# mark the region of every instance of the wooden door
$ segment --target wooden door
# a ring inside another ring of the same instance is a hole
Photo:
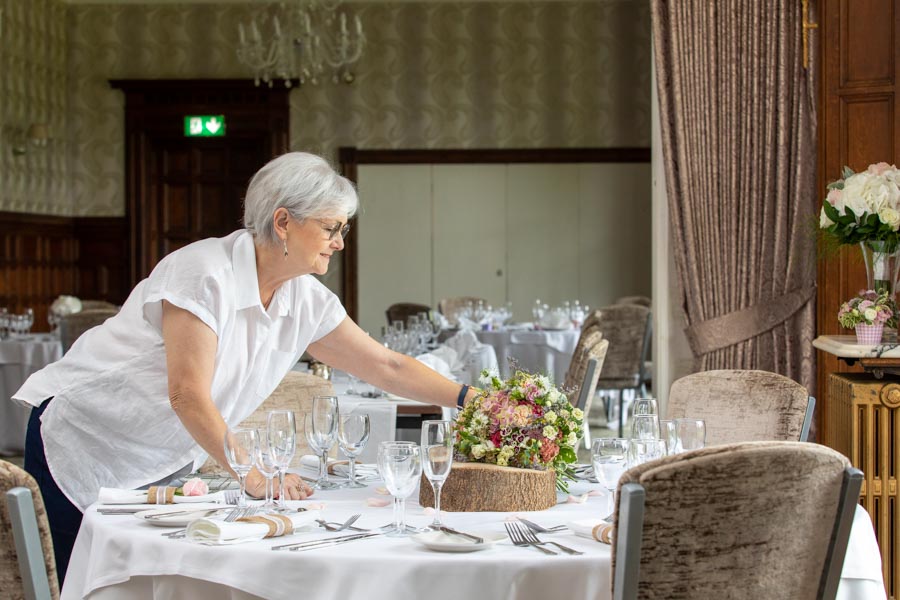
[[[111,83],[126,94],[126,209],[130,232],[131,260],[131,285],[145,278],[160,259],[170,252],[200,239],[225,235],[241,227],[242,203],[247,185],[254,172],[272,158],[288,150],[289,94],[286,88],[255,87],[250,80],[119,80]],[[216,138],[190,138],[184,136],[184,117],[190,115],[225,115],[225,136]]]

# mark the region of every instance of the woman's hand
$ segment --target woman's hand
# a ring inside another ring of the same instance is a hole
[[[301,500],[305,499],[313,494],[312,488],[300,479],[299,475],[293,474],[287,474],[284,479],[286,500]],[[256,498],[264,498],[265,494],[266,478],[254,467],[248,474],[246,478],[246,490],[248,494]],[[275,486],[274,495],[277,499],[279,493],[277,478],[273,479]]]

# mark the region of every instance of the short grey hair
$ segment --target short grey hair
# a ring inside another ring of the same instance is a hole
[[[313,154],[301,152],[292,152],[280,156],[267,163],[254,175],[249,184],[244,203],[244,226],[260,243],[275,244],[281,242],[275,234],[273,216],[276,209],[284,206],[295,219],[301,220],[325,216],[336,213],[346,214],[348,219],[358,210],[358,197],[353,183],[336,172],[326,160]]]

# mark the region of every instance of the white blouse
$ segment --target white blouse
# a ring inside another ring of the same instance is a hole
[[[199,467],[207,457],[181,423],[169,404],[165,352],[161,331],[162,299],[192,313],[217,333],[218,343],[210,395],[228,426],[237,426],[267,398],[309,345],[331,332],[347,316],[337,297],[310,274],[281,284],[266,311],[260,301],[253,238],[243,229],[223,238],[201,240],[166,256],[143,281],[136,286],[117,315],[82,335],[61,360],[32,375],[12,398],[36,407],[51,396],[54,398],[42,416],[42,434],[48,466],[58,486],[73,503],[83,509],[96,501],[100,487],[136,488],[164,478],[188,464]]]

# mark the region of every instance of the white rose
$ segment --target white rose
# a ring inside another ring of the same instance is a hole
[[[864,311],[864,316],[867,321],[874,321],[878,314],[875,308],[869,308]]]
[[[556,422],[557,418],[558,418],[556,413],[552,411],[547,411],[544,415],[545,420],[549,423],[552,424]]]
[[[891,227],[892,230],[897,231],[900,226],[900,212],[892,208],[885,206],[879,210],[878,214],[881,221]]]
[[[820,214],[820,228],[826,228],[832,226],[834,223],[826,214],[824,207],[823,207]]]
[[[577,436],[575,432],[571,432],[567,437],[567,444],[574,447],[576,445],[577,441]]]
[[[841,199],[846,210],[852,211],[857,218],[868,212],[877,212],[877,210],[873,210],[867,201],[867,187],[870,180],[876,176],[863,172],[852,175],[844,181],[844,187],[841,195]]]
[[[50,309],[52,313],[58,316],[70,315],[82,311],[82,304],[79,298],[73,296],[61,295],[53,302]]]
[[[486,450],[485,446],[482,444],[477,444],[472,447],[471,451],[472,455],[475,459],[479,459],[484,457]]]
[[[551,440],[556,438],[558,431],[555,427],[551,425],[546,425],[543,429],[542,433],[544,437]]]
[[[583,412],[580,408],[575,408],[572,412],[572,416],[576,419],[580,420],[583,419]]]

